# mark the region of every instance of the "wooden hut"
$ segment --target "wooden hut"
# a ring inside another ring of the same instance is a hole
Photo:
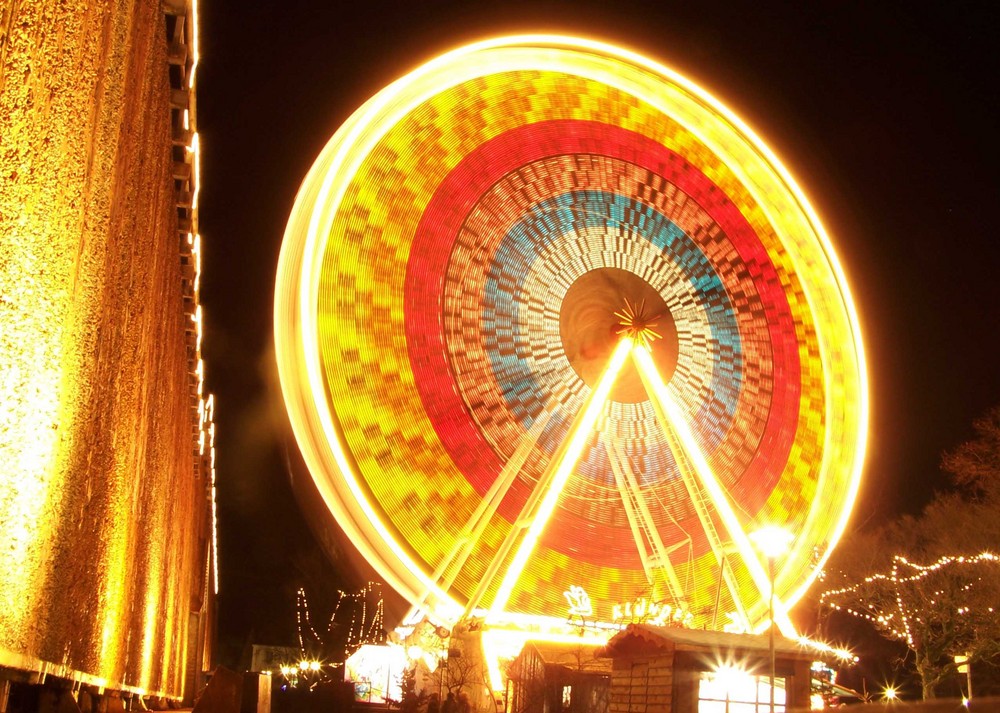
[[[595,645],[528,642],[510,666],[509,675],[512,689],[508,701],[507,713],[608,713],[608,706],[612,661],[607,658],[598,658],[596,654],[600,647]]]
[[[748,635],[633,624],[613,637],[599,654],[612,659],[612,675],[609,713],[725,713],[734,711],[760,713],[770,713],[770,669],[769,640],[767,635]],[[803,648],[798,642],[778,636],[775,640],[775,712],[810,709],[810,663],[817,658],[816,652]]]

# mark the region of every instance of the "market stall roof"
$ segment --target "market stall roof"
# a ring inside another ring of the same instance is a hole
[[[606,657],[599,657],[599,653],[604,647],[594,644],[533,641],[528,641],[522,651],[522,657],[527,653],[536,653],[546,666],[554,665],[564,667],[568,669],[609,674],[611,670],[611,660]]]
[[[653,649],[699,652],[712,651],[736,651],[760,653],[769,651],[769,639],[768,635],[740,634],[715,631],[656,626],[645,624],[631,624],[627,628],[615,635],[601,651],[599,656],[610,657],[624,653],[631,653],[637,647],[648,650]],[[780,636],[774,636],[775,652],[783,658],[815,660],[824,658],[819,651],[802,645],[799,641]]]

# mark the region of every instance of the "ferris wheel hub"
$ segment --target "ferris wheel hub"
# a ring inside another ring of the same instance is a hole
[[[671,312],[660,293],[644,279],[632,272],[623,269],[604,267],[585,272],[571,285],[563,299],[560,311],[560,337],[566,357],[578,376],[592,389],[597,383],[615,347],[624,335],[650,349],[658,370],[666,383],[676,370],[678,351],[677,330]],[[641,403],[650,399],[634,366],[629,362],[616,380],[609,399],[621,403]]]

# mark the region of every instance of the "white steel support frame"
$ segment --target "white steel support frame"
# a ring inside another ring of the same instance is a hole
[[[633,345],[632,339],[624,338],[617,345],[604,372],[587,398],[583,407],[575,419],[566,438],[557,450],[494,558],[466,607],[466,615],[470,614],[479,604],[516,542],[520,541],[490,606],[488,618],[495,618],[503,612],[511,594],[552,513],[570,475],[586,444],[586,440],[598,423],[615,380],[625,363]]]
[[[654,378],[662,383],[658,373],[652,378],[648,370],[638,365],[637,348],[633,352],[633,357],[636,361],[640,377],[649,396],[655,413],[677,465],[683,483],[688,493],[695,511],[720,570],[721,579],[729,592],[742,626],[749,631],[751,626],[748,615],[739,593],[738,584],[724,542],[717,529],[711,510],[711,504],[705,495],[687,453],[671,425],[665,409],[656,395]]]
[[[473,594],[468,601],[464,614],[467,618],[477,608],[502,567],[505,561],[525,530],[537,513],[537,508],[543,494],[550,485],[562,451],[560,448],[556,453],[536,485],[494,556]],[[582,415],[582,410],[571,427],[571,431],[577,427]],[[512,471],[510,477],[512,482],[518,471]]]
[[[738,551],[763,601],[768,601],[773,593],[770,579],[729,501],[723,487],[715,477],[680,409],[670,395],[656,368],[650,353],[645,347],[637,345],[631,352],[645,386],[650,395],[657,417],[669,440],[676,438],[675,455],[682,454],[709,496],[710,500]],[[789,638],[797,637],[797,633],[788,615],[787,609],[781,599],[774,596],[774,622],[782,633]],[[730,585],[734,600],[740,607],[740,599],[734,588]],[[696,510],[700,499],[692,492]],[[680,467],[681,475],[687,479],[685,467]]]
[[[634,473],[629,466],[626,454],[621,449],[617,443],[608,443],[607,448],[608,454],[615,480],[648,582],[655,587],[657,583],[655,573],[658,568],[663,570],[670,593],[677,608],[684,608],[685,603],[683,588],[669,558],[669,553],[663,542],[648,506],[642,494]],[[651,551],[647,552],[647,543]]]
[[[524,435],[508,461],[462,529],[451,550],[440,562],[430,578],[445,591],[450,589],[501,503],[550,420],[555,406],[550,402],[543,409]],[[423,608],[430,592],[428,590],[411,608],[406,620]]]
[[[725,543],[718,532],[712,510],[717,514],[764,601],[773,601],[773,620],[784,636],[797,637],[783,602],[773,593],[773,586],[733,508],[724,489],[712,471],[681,411],[673,400],[654,363],[647,346],[626,336],[617,345],[605,370],[585,402],[484,573],[465,608],[465,617],[476,611],[513,552],[490,606],[487,618],[495,619],[503,612],[524,569],[591,434],[597,428],[615,380],[628,357],[632,357],[675,459],[680,473],[742,623],[749,631],[750,623]],[[614,444],[606,445],[617,488],[648,580],[655,585],[655,569],[662,569],[671,594],[678,605],[683,605],[683,589],[633,472],[624,453]],[[451,586],[478,542],[552,415],[550,404],[533,424],[498,477],[464,527],[451,551],[439,564],[432,577],[446,589]]]

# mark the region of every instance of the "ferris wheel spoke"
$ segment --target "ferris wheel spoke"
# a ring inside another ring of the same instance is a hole
[[[678,406],[673,400],[657,370],[648,349],[637,345],[631,352],[645,386],[650,393],[656,414],[670,441],[671,434],[676,437],[677,447],[675,453],[679,452],[690,465],[699,482],[688,484],[687,468],[679,468],[694,501],[696,509],[710,539],[714,525],[709,525],[711,518],[703,515],[699,506],[701,488],[703,487],[741,557],[763,601],[767,601],[771,593],[770,580],[736,514],[732,507],[722,486],[716,478]],[[783,602],[775,595],[774,600],[774,622],[785,636],[792,637],[797,635]],[[741,604],[732,573],[727,574],[723,563],[723,573],[737,606]],[[716,552],[717,559],[721,552]]]
[[[542,410],[522,437],[513,453],[458,535],[452,548],[437,566],[431,577],[431,581],[445,591],[451,587],[475,548],[501,503],[550,420],[557,405],[554,397]],[[411,607],[411,615],[423,608],[432,590],[428,589]]]
[[[695,511],[720,570],[720,586],[724,582],[736,609],[735,613],[746,629],[750,629],[750,623],[729,558],[729,554],[718,531],[710,510],[710,504],[703,491],[685,450],[680,444],[659,400],[655,396],[650,400],[677,463],[678,469]],[[648,394],[654,394],[655,382],[663,383],[655,369],[650,375],[640,369],[640,375]]]
[[[523,535],[512,559],[504,574],[490,607],[490,617],[495,616],[503,612],[516,584],[556,506],[559,497],[585,447],[587,439],[596,427],[601,416],[615,380],[624,365],[633,346],[632,339],[623,338],[612,353],[604,372],[586,400],[564,440],[560,445],[513,526],[491,566],[476,591],[473,599],[480,600],[522,531]],[[470,611],[473,603],[470,599]]]
[[[642,494],[634,473],[628,466],[627,456],[616,441],[609,440],[607,447],[609,459],[623,505],[648,581],[654,587],[656,583],[656,569],[664,571],[666,582],[675,603],[679,607],[683,607],[684,591],[670,559],[650,510]]]

